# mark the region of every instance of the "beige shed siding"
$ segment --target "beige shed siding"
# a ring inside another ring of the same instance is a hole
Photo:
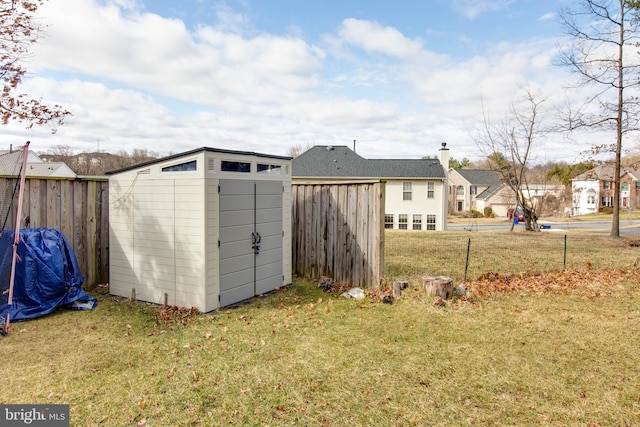
[[[109,273],[110,277],[109,284],[112,293],[120,295],[127,295],[135,282],[135,277],[132,270],[133,260],[133,195],[132,188],[134,184],[134,179],[123,179],[116,181],[110,179],[109,198],[110,209],[109,218],[109,228],[110,232],[109,245]]]
[[[261,180],[284,179],[283,210],[283,226],[284,230],[283,253],[284,284],[291,284],[291,212],[289,208],[291,201],[290,161],[267,158],[244,156],[255,167],[255,163],[282,164],[284,175],[228,172],[220,172],[220,160],[237,160],[237,156],[214,152],[203,151],[194,154],[111,175],[109,179],[110,191],[110,288],[113,295],[129,296],[133,288],[137,299],[163,304],[166,293],[168,304],[195,308],[206,313],[219,307],[219,200],[218,187],[220,178]],[[187,162],[197,160],[197,171],[174,171],[162,172],[162,168]]]
[[[204,233],[203,233],[205,221],[203,197],[204,191],[204,179],[179,180],[174,181],[175,201],[175,246],[174,257],[176,265],[175,270],[175,305],[186,307],[193,306],[204,312],[206,306],[205,299],[204,278],[205,274]]]
[[[175,304],[175,261],[174,257],[175,239],[174,235],[175,223],[174,208],[175,202],[174,189],[171,181],[147,179],[149,177],[142,174],[135,184],[134,189],[133,240],[133,261],[132,268],[136,275],[136,279],[133,285],[136,291],[136,298],[160,304],[164,302],[164,294],[167,293],[167,303],[171,305]]]

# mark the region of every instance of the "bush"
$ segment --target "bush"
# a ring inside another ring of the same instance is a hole
[[[613,207],[611,206],[600,207],[600,213],[607,214],[612,214],[613,212]]]
[[[492,207],[489,206],[484,208],[484,216],[488,218],[494,218],[494,216],[493,212]]]
[[[471,214],[473,218],[482,218],[485,216],[482,213],[476,210],[471,210]]]

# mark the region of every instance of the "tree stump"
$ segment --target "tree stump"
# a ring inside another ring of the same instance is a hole
[[[428,295],[440,297],[444,299],[448,299],[452,297],[453,293],[453,281],[450,277],[442,276],[423,276],[423,283],[425,291]]]
[[[407,288],[408,286],[408,282],[406,281],[394,281],[393,286],[393,296],[397,298],[401,296],[401,294],[402,290]]]

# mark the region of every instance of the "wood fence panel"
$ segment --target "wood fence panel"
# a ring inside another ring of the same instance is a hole
[[[60,229],[65,236],[73,236],[74,224],[73,199],[73,181],[61,181],[61,218]]]
[[[358,209],[357,194],[358,186],[354,184],[350,184],[348,187],[348,194],[347,198],[348,207],[347,209],[348,221],[346,229],[347,237],[347,249],[346,257],[347,265],[345,266],[346,272],[350,271],[352,279],[354,283],[360,283],[361,278],[357,266],[358,250],[356,238],[357,232],[357,213]]]
[[[294,273],[304,277],[317,279],[321,276],[328,276],[341,283],[364,287],[378,287],[384,272],[384,217],[384,182],[326,183],[293,184],[292,213],[294,244],[292,253]]]
[[[337,227],[337,205],[338,195],[336,186],[330,186],[328,189],[328,202],[329,204],[328,209],[326,245],[327,257],[327,276],[331,277],[335,277],[336,260],[335,255],[335,244],[329,244],[329,242],[336,242],[337,235],[336,231]]]
[[[92,290],[97,284],[108,282],[108,237],[109,233],[108,214],[108,181],[104,179],[86,179],[26,178],[23,199],[22,228],[35,228],[46,227],[60,230],[69,242],[77,258],[80,271],[85,277],[85,287]],[[18,178],[2,177],[1,180],[6,180],[8,185],[16,186]],[[8,228],[13,229],[15,219],[11,219],[12,225]]]
[[[349,275],[349,264],[346,258],[346,251],[348,247],[348,218],[347,211],[343,208],[348,205],[348,187],[343,185],[337,186],[338,190],[338,200],[336,208],[338,220],[336,237],[335,252],[336,264],[335,275],[335,279],[341,282],[346,282]]]

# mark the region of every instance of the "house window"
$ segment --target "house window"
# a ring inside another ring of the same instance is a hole
[[[587,204],[595,204],[596,202],[596,198],[595,191],[591,190],[590,189],[587,193]]]
[[[630,186],[628,182],[622,182],[621,185],[621,191],[629,191]]]
[[[464,188],[463,186],[457,186],[456,191],[456,195],[459,196],[464,196],[465,193]]]
[[[477,186],[475,185],[471,185],[470,188],[470,194],[472,195],[476,195],[477,193]]]
[[[436,215],[432,214],[427,214],[426,217],[426,230],[436,230]]]
[[[612,206],[612,197],[608,196],[603,196],[601,202],[601,206],[603,207],[607,207]]]
[[[635,186],[636,190],[640,190],[640,179],[639,181],[635,181]]]
[[[398,217],[398,228],[406,230],[408,227],[408,215],[406,214],[399,214]]]
[[[603,181],[603,189],[610,189],[612,188],[611,183],[611,181]]]
[[[406,201],[411,201],[412,199],[412,182],[403,182],[403,200]]]
[[[394,219],[394,218],[393,214],[385,214],[384,221],[385,219],[385,229],[393,229]]]
[[[414,214],[413,217],[412,229],[415,230],[421,230],[422,228],[422,215],[420,214]]]
[[[197,160],[187,162],[183,163],[165,167],[162,168],[162,172],[170,172],[191,171],[195,171],[197,168]]]
[[[226,172],[238,172],[249,173],[251,164],[246,162],[226,161],[221,161],[221,171]]]
[[[433,199],[435,196],[435,183],[431,182],[427,182],[427,198],[429,199]]]

